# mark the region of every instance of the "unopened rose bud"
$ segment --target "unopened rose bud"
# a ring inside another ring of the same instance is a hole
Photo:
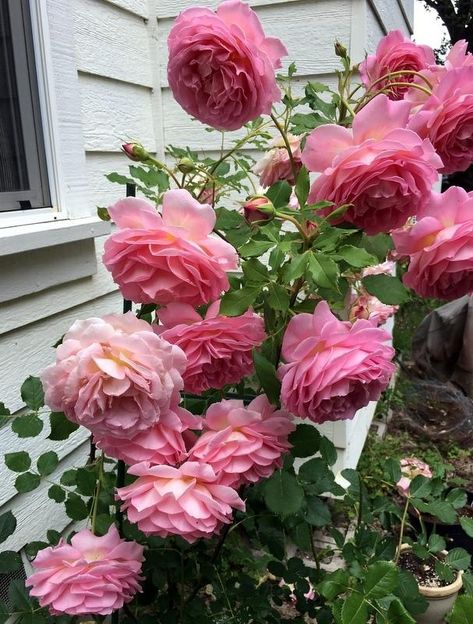
[[[189,158],[183,157],[179,162],[177,166],[178,170],[182,173],[185,174],[190,173],[195,170],[195,165],[193,161]]]
[[[137,143],[128,143],[122,145],[122,150],[128,157],[130,159],[136,162],[145,162],[150,157],[149,153],[145,150],[143,146]]]
[[[336,41],[335,46],[335,52],[336,56],[341,57],[339,58],[346,59],[347,57],[347,48],[340,43],[341,42]]]
[[[274,218],[276,211],[272,202],[265,196],[254,196],[247,200],[243,207],[245,219],[249,223],[254,223],[268,221],[272,220]]]

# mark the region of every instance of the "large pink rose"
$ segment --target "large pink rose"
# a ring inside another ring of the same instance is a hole
[[[167,341],[180,347],[187,356],[187,366],[184,375],[184,390],[197,394],[211,388],[218,389],[228,384],[236,383],[253,372],[252,349],[261,345],[265,338],[264,323],[261,317],[251,311],[236,317],[228,317],[219,315],[220,302],[216,302],[209,307],[204,319],[189,305],[181,304],[172,304],[158,311],[158,315],[163,325],[156,327],[156,331]]]
[[[76,321],[65,335],[62,344],[56,349],[56,362],[45,369],[41,376],[45,394],[45,402],[52,410],[63,411],[69,419],[88,428],[97,436],[105,435],[121,437],[132,436],[158,422],[161,416],[179,403],[179,392],[183,386],[182,374],[185,368],[186,357],[179,347],[170,344],[155,334],[149,324],[137,318],[130,312],[124,315],[113,315]]]
[[[162,305],[177,301],[197,306],[216,299],[230,287],[226,272],[237,268],[237,255],[235,249],[212,232],[216,219],[215,212],[210,205],[199,204],[187,190],[169,190],[163,196],[162,217],[149,202],[135,198],[125,198],[109,208],[109,213],[119,229],[106,240],[103,261],[126,299],[141,303],[156,303]]]
[[[207,463],[211,465],[219,477],[219,482],[236,488],[245,483],[254,483],[263,478],[268,478],[282,463],[281,457],[290,447],[288,436],[295,428],[291,416],[285,410],[278,410],[270,404],[265,394],[253,399],[246,408],[242,400],[223,400],[210,406],[206,413],[203,424],[205,431],[190,451],[189,460]]]
[[[264,187],[269,187],[281,180],[286,180],[290,185],[295,185],[294,172],[285,143],[282,138],[276,138],[270,144],[270,148],[256,164],[253,168],[254,173],[259,176],[260,184]],[[301,159],[300,138],[289,134],[287,136],[295,165],[296,173],[300,171],[302,164]]]
[[[128,519],[138,525],[139,529],[147,535],[157,535],[165,538],[170,535],[178,535],[190,543],[200,538],[208,538],[219,531],[222,525],[230,523],[233,509],[245,510],[245,505],[234,489],[220,484],[212,467],[204,463],[186,462],[179,467],[163,466],[152,466],[144,462],[131,467],[128,472],[138,477],[132,484],[117,490],[117,498],[125,502],[121,509],[127,512]]]
[[[374,91],[388,90],[389,97],[394,100],[402,99],[409,86],[398,86],[390,87],[390,83],[406,83],[414,81],[414,75],[409,73],[398,75],[382,80],[387,74],[408,70],[418,72],[436,63],[433,51],[430,47],[416,44],[408,38],[399,30],[393,30],[380,40],[375,54],[369,55],[360,65],[360,72],[362,80],[367,89]]]
[[[404,101],[391,101],[382,93],[371,100],[354,118],[352,130],[335,125],[324,125],[314,129],[308,137],[302,159],[309,170],[322,172],[312,186],[308,202],[329,201],[335,205],[317,212],[325,217],[336,208],[347,204],[351,205],[338,222],[345,220],[354,224],[370,235],[389,231],[404,224],[408,217],[419,212],[428,200],[432,186],[438,178],[437,170],[443,165],[428,139],[423,140],[411,130],[406,129],[411,105]]]
[[[464,66],[441,73],[439,81],[434,87],[431,95],[412,117],[408,126],[422,137],[430,139],[435,149],[443,161],[442,173],[450,173],[466,170],[473,162],[473,64],[465,64]]]
[[[204,123],[221,130],[235,130],[262,114],[270,114],[273,102],[280,100],[280,92],[275,79],[275,69],[281,67],[281,57],[288,53],[279,39],[265,36],[259,19],[248,5],[237,0],[227,0],[219,5],[216,11],[198,7],[185,10],[177,19],[169,35],[168,42],[169,53],[168,78],[170,87],[177,102],[192,116]]]
[[[317,306],[313,314],[301,313],[290,320],[283,339],[282,354],[285,363],[279,367],[279,376],[282,382],[281,400],[287,409],[301,418],[308,418],[317,423],[353,418],[357,410],[374,400],[378,400],[382,391],[386,388],[395,369],[391,361],[395,351],[385,343],[390,340],[390,335],[367,320],[357,320],[353,323],[340,321],[332,313],[327,303],[323,300]]]
[[[170,411],[160,416],[159,422],[150,428],[139,432],[134,436],[122,438],[106,435],[99,436],[94,438],[95,444],[109,456],[124,461],[129,465],[135,464],[146,461],[152,464],[169,464],[173,465],[182,461],[187,457],[186,443],[183,434],[190,429],[200,429],[202,425],[202,420],[181,407],[175,407]]]
[[[87,529],[83,529],[72,537],[70,545],[61,539],[58,545],[40,550],[32,564],[35,571],[26,581],[26,586],[31,587],[30,595],[38,598],[41,607],[48,607],[51,615],[84,615],[89,614],[106,615],[110,614],[132,600],[136,592],[140,591],[140,573],[143,560],[143,547],[135,542],[126,541],[120,538],[116,527],[112,525],[107,534],[101,537],[96,536]]]
[[[442,194],[433,193],[428,206],[422,212],[413,226],[393,232],[393,237],[397,251],[402,255],[410,256],[409,268],[403,279],[405,284],[423,297],[434,297],[442,299],[451,300],[473,292],[473,192],[468,193],[460,187],[451,187]]]

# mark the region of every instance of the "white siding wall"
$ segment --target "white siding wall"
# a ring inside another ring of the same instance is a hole
[[[122,140],[137,139],[162,156],[166,144],[188,145],[197,149],[217,149],[217,136],[206,132],[173,102],[166,80],[166,37],[176,13],[196,3],[190,0],[46,0],[50,24],[51,61],[57,95],[56,106],[66,168],[67,208],[72,218],[94,214],[95,205],[108,205],[123,193],[123,188],[109,183],[103,174],[115,170],[126,173],[127,163],[119,151]],[[6,287],[6,275],[17,263],[29,264],[31,287],[28,294],[13,287],[6,301],[0,305],[0,398],[13,410],[20,409],[19,387],[26,375],[39,373],[54,357],[53,345],[75,319],[120,310],[121,300],[108,274],[101,265],[103,238],[54,247],[44,253],[40,262],[34,254],[0,258],[0,291]],[[332,81],[337,64],[332,51],[335,38],[350,45],[354,61],[361,60],[365,49],[372,50],[386,30],[397,27],[409,32],[406,16],[412,18],[413,0],[254,0],[251,4],[257,10],[267,33],[282,38],[290,51],[286,63],[295,60],[300,77]],[[47,499],[43,487],[28,495],[16,495],[10,484],[13,476],[0,465],[0,478],[4,484],[0,497],[0,514],[10,505],[18,516],[20,528],[6,546],[17,549],[28,540],[41,538],[49,525],[58,529],[67,524],[67,517],[58,513],[59,507]],[[329,425],[327,432],[342,450],[341,463],[354,466],[361,449],[359,444],[371,418],[370,410],[353,425]],[[0,453],[28,448],[35,457],[48,448],[46,442],[20,440],[5,429],[0,434]],[[78,433],[57,450],[66,466],[74,465],[84,456],[83,433]],[[85,277],[74,271],[74,263],[90,263]],[[200,0],[197,4],[216,7],[217,0]]]

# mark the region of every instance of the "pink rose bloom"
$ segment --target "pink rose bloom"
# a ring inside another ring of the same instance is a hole
[[[185,368],[186,360],[184,353],[155,334],[149,324],[136,318],[132,312],[122,315],[113,315],[76,321],[65,335],[62,344],[56,349],[56,362],[45,369],[41,376],[45,394],[45,402],[54,411],[63,411],[69,419],[90,429],[95,436],[115,436],[121,438],[134,435],[150,427],[179,402],[179,391],[183,388],[182,374]]]
[[[197,394],[209,389],[218,389],[228,384],[238,383],[242,378],[251,374],[254,370],[252,352],[254,348],[260,346],[266,337],[262,318],[250,310],[240,316],[230,317],[219,315],[220,302],[215,302],[208,309],[204,319],[189,305],[175,303],[159,310],[158,315],[162,325],[156,327],[155,331],[167,341],[180,347],[187,356],[187,366],[183,375],[185,391]]]
[[[395,368],[391,361],[395,350],[387,344],[391,336],[368,320],[357,320],[353,323],[340,321],[332,313],[327,303],[323,301],[317,305],[313,314],[301,313],[290,320],[283,339],[282,356],[286,363],[279,367],[279,376],[282,382],[281,398],[283,404],[289,411],[302,418],[308,418],[317,423],[353,418],[357,410],[380,397],[381,393],[387,386]]]
[[[451,187],[442,194],[433,193],[428,206],[419,216],[417,222],[411,227],[393,232],[393,239],[397,250],[400,254],[410,256],[409,268],[403,279],[404,283],[422,297],[434,297],[447,300],[452,300],[473,292],[473,192],[468,193],[460,187]]]
[[[389,305],[382,303],[379,299],[374,296],[365,293],[358,296],[353,297],[349,311],[349,320],[353,321],[357,319],[365,319],[369,320],[376,326],[384,324],[398,309],[398,306],[394,305]]]
[[[468,65],[457,69],[453,69],[442,74],[438,84],[434,86],[432,94],[412,117],[409,123],[409,128],[415,131],[421,138],[429,138],[443,162],[442,173],[450,173],[466,170],[473,162],[473,65]]]
[[[73,536],[69,546],[62,538],[58,545],[40,550],[32,563],[35,572],[26,580],[26,586],[31,588],[30,595],[38,598],[41,607],[48,607],[51,615],[83,615],[87,614],[108,615],[132,600],[136,592],[141,591],[140,583],[142,579],[140,575],[143,559],[143,547],[135,542],[122,540],[116,528],[113,524],[107,534],[101,537],[96,536],[87,529],[83,529]]]
[[[126,299],[141,303],[156,303],[162,305],[177,301],[197,306],[216,299],[230,287],[226,272],[237,268],[238,261],[235,249],[212,232],[216,219],[215,212],[210,205],[198,203],[187,190],[169,190],[163,195],[162,215],[147,201],[135,198],[125,198],[109,208],[110,216],[119,228],[106,240],[103,261]]]
[[[173,465],[182,461],[187,457],[187,452],[185,440],[183,433],[189,429],[200,429],[202,425],[202,420],[181,407],[174,407],[173,410],[162,415],[157,423],[150,428],[139,432],[135,436],[121,438],[105,435],[94,438],[96,445],[110,457],[122,460],[129,465],[135,464],[146,461],[152,464],[169,464]]]
[[[169,59],[168,68],[168,80],[175,99],[187,113],[204,123],[221,130],[235,130],[262,114],[270,114],[273,103],[280,100],[280,92],[276,82],[274,70],[281,67],[281,57],[287,55],[287,50],[279,39],[265,36],[262,26],[256,14],[248,5],[237,0],[227,0],[219,5],[216,11],[200,7],[187,9],[177,18],[168,38]]]
[[[395,269],[396,263],[390,260],[386,260],[386,261],[377,265],[367,266],[369,267],[364,268],[362,272],[362,276],[365,277],[369,275],[376,275],[380,274],[393,275],[395,274]]]
[[[354,118],[352,130],[331,124],[320,126],[312,131],[308,137],[302,159],[309,170],[322,172],[313,184],[308,199],[309,203],[324,201],[334,202],[332,206],[317,212],[325,217],[342,205],[351,204],[347,211],[336,222],[349,221],[372,236],[402,226],[410,216],[419,212],[428,200],[432,186],[438,178],[437,171],[442,165],[429,140],[423,140],[411,130],[406,129],[411,105],[404,101],[391,101],[385,95],[381,94],[371,100]]]
[[[368,56],[360,65],[361,79],[367,90],[379,91],[388,89],[390,99],[397,100],[402,99],[409,86],[398,86],[390,87],[390,84],[400,82],[404,83],[413,81],[414,75],[409,73],[397,75],[387,79],[381,80],[387,74],[406,70],[418,72],[436,63],[432,48],[425,45],[419,45],[409,39],[399,30],[393,30],[381,39],[377,47],[376,53]]]
[[[287,181],[291,186],[295,184],[294,174],[288,152],[282,137],[273,140],[270,144],[270,148],[256,164],[253,169],[254,173],[259,176],[260,184],[264,187],[270,187],[278,181],[283,180]],[[298,174],[302,166],[300,144],[300,138],[289,134],[287,136],[291,150]]]
[[[207,411],[203,424],[205,431],[190,452],[190,460],[207,463],[212,466],[219,478],[220,483],[236,488],[245,483],[254,483],[263,478],[268,478],[282,463],[281,456],[291,448],[287,437],[295,428],[290,414],[283,410],[278,410],[270,403],[265,395],[259,395],[246,408],[242,400],[223,400],[210,406]]]
[[[130,485],[117,490],[117,499],[124,501],[122,510],[127,512],[128,519],[147,535],[156,535],[164,538],[170,535],[178,535],[190,543],[200,538],[209,538],[220,530],[221,526],[231,522],[233,508],[244,511],[245,505],[235,490],[220,483],[212,467],[204,463],[186,462],[179,467],[163,466],[152,466],[144,462],[131,467],[128,472],[139,478]]]
[[[401,460],[400,464],[402,476],[400,480],[396,484],[399,492],[404,496],[407,496],[411,481],[416,477],[420,475],[430,479],[433,476],[429,465],[422,461],[414,457],[409,457]]]

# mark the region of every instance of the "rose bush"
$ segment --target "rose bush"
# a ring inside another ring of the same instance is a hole
[[[0,424],[7,420],[19,438],[34,437],[47,425],[51,444],[65,440],[80,427],[89,433],[90,449],[86,462],[60,473],[58,452],[49,449],[34,460],[24,449],[9,449],[4,458],[18,493],[26,494],[42,486],[75,524],[67,527],[58,513],[55,527],[25,549],[34,569],[27,581],[12,581],[8,607],[0,603],[0,624],[11,615],[28,624],[78,623],[77,616],[100,621],[111,613],[111,624],[204,624],[229,622],[275,624],[284,619],[332,624],[407,623],[427,608],[411,576],[397,567],[409,508],[455,522],[465,494],[444,491],[438,478],[409,458],[409,467],[386,461],[385,482],[404,491],[403,509],[393,499],[371,500],[358,472],[344,469],[343,488],[333,472],[338,450],[314,425],[356,417],[357,410],[378,399],[395,372],[389,333],[380,326],[410,294],[408,287],[423,295],[448,299],[473,292],[473,198],[455,187],[440,195],[431,190],[440,172],[471,165],[471,58],[458,43],[443,66],[435,65],[432,52],[395,32],[388,35],[360,67],[364,86],[350,87],[357,71],[340,42],[334,49],[341,61],[337,92],[311,81],[298,97],[293,93],[295,66],[275,77],[286,50],[281,41],[266,36],[255,12],[238,0],[226,0],[217,9],[191,8],[181,14],[170,29],[168,76],[173,96],[189,114],[219,130],[242,129],[235,142],[224,136],[217,158],[171,145],[164,163],[136,143],[123,145],[138,198],[123,198],[98,214],[117,225],[105,244],[103,261],[123,295],[126,313],[76,321],[57,345],[56,360],[37,378],[29,376],[20,391],[28,412],[13,415],[0,403]],[[337,529],[327,494],[335,495],[356,525],[353,537]],[[457,552],[439,568],[444,582],[469,565],[468,554]],[[421,533],[416,552],[437,558],[445,543]],[[22,562],[17,552],[0,552],[0,575],[18,571]],[[0,542],[15,532],[17,519],[9,510],[0,515]],[[329,532],[336,546],[320,548],[314,541],[315,528]],[[337,549],[347,565],[330,573],[325,565]],[[264,152],[256,163],[247,146]],[[109,179],[130,184],[130,178],[114,175]]]

